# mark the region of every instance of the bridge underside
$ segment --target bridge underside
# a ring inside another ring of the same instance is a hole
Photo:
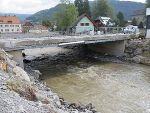
[[[92,43],[86,44],[88,48],[89,49],[90,49],[95,52],[103,54],[118,56],[123,56],[124,54],[125,46],[125,42],[127,41],[122,40],[120,41],[114,41],[102,43],[103,42],[99,43]],[[13,57],[14,61],[16,61],[20,67],[24,68],[23,58],[22,54],[22,50],[15,50],[11,51],[6,51],[10,54],[14,56]]]
[[[125,42],[127,42],[123,40],[121,41],[107,42],[106,43],[92,44],[88,45],[88,48],[92,50],[93,51],[97,52],[98,53],[110,55],[119,56],[123,56],[124,55],[125,47]]]

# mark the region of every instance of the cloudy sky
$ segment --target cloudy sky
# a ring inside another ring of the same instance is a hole
[[[60,0],[0,0],[0,12],[3,13],[13,13],[28,14],[32,14],[43,9],[47,9],[51,7],[53,7],[58,4]],[[131,1],[144,2],[145,0],[127,0],[129,1]],[[123,1],[128,1],[126,0]]]

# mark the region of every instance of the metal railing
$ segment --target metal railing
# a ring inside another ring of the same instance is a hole
[[[124,31],[125,27],[98,27],[96,30],[97,34],[100,34],[98,33],[103,34],[113,34],[124,33]]]

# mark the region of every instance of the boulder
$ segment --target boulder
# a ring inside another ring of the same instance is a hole
[[[30,79],[27,73],[28,72],[25,72],[21,67],[15,66],[17,67],[13,68],[13,72],[14,72],[16,76],[20,77],[20,78],[29,82],[30,82]]]

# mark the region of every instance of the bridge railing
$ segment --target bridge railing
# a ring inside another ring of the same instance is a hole
[[[100,34],[98,33],[103,34],[113,34],[124,33],[124,31],[125,27],[98,27],[96,30],[97,33]]]
[[[125,27],[99,27],[97,28],[96,28],[94,32],[92,31],[86,31],[78,33],[73,32],[65,33],[63,34],[72,35],[78,35],[76,36],[83,35],[87,35],[91,34],[95,35],[99,35],[112,34],[124,33],[124,31]]]

